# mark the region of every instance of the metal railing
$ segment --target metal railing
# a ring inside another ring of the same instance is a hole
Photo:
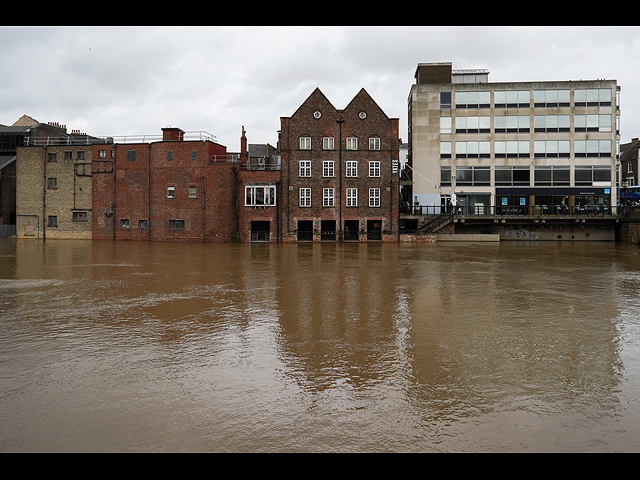
[[[484,206],[478,205],[476,206],[404,206],[400,208],[400,214],[418,216],[437,216],[446,213],[452,213],[458,216],[491,216],[514,217],[567,216],[593,216],[598,217],[613,216],[618,215],[608,206],[597,205],[591,206],[574,206],[550,205],[518,206]]]
[[[226,154],[224,155],[212,155],[209,159],[209,164],[227,163],[236,164],[240,162],[240,158],[239,154]]]
[[[160,134],[148,135],[130,135],[118,136],[96,137],[88,135],[80,135],[68,134],[66,135],[39,137],[28,137],[26,141],[26,146],[53,146],[76,145],[109,144],[121,144],[150,143],[163,141],[164,136]],[[218,142],[215,136],[205,131],[192,131],[186,132],[179,138],[183,141],[203,141]]]

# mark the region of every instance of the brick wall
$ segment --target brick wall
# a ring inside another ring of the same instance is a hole
[[[169,141],[149,144],[96,145],[93,152],[106,151],[104,160],[96,153],[93,169],[93,200],[96,213],[94,224],[94,239],[172,241],[228,242],[233,240],[237,224],[234,207],[236,178],[236,166],[228,163],[209,163],[213,155],[224,155],[227,148],[207,141]],[[111,149],[114,153],[111,160]]]

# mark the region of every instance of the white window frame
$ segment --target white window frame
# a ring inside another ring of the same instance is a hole
[[[276,206],[276,187],[273,185],[245,185],[245,206]]]
[[[324,188],[323,191],[323,207],[333,207],[334,205],[334,188]]]
[[[197,186],[195,185],[189,185],[188,188],[188,198],[191,199],[196,199],[198,198],[197,193]]]
[[[323,150],[334,150],[334,137],[328,136],[327,137],[323,137]]]
[[[346,164],[346,177],[357,177],[358,175],[358,162],[356,161],[347,161]]]
[[[380,150],[380,138],[378,137],[370,137],[369,140],[369,150]]]
[[[369,207],[380,207],[380,189],[378,188],[370,188],[369,191]]]
[[[358,189],[356,188],[347,188],[346,191],[346,206],[349,207],[357,207],[358,205]]]
[[[170,199],[175,199],[176,189],[176,187],[174,186],[167,186],[167,198]]]
[[[369,161],[369,177],[380,177],[380,161]]]
[[[299,139],[299,146],[300,150],[311,150],[311,137],[307,136],[301,136]]]
[[[305,187],[299,189],[299,207],[311,207],[311,188]]]
[[[323,161],[323,177],[334,177],[334,161]]]
[[[357,137],[347,137],[346,140],[346,150],[358,150],[358,141]]]
[[[311,161],[309,160],[302,160],[300,161],[299,162],[299,176],[302,177],[311,177]]]

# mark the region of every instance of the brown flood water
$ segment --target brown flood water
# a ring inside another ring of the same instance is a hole
[[[0,240],[0,452],[640,452],[640,246],[612,243],[531,242],[407,244],[228,245],[113,242]]]

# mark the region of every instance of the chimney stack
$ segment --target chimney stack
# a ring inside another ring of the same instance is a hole
[[[169,127],[165,128],[162,128],[163,134],[163,141],[183,141],[185,132],[179,128],[175,127]]]
[[[240,163],[245,165],[248,163],[247,160],[248,153],[247,150],[247,141],[245,133],[244,126],[242,126],[242,132],[240,150]]]

